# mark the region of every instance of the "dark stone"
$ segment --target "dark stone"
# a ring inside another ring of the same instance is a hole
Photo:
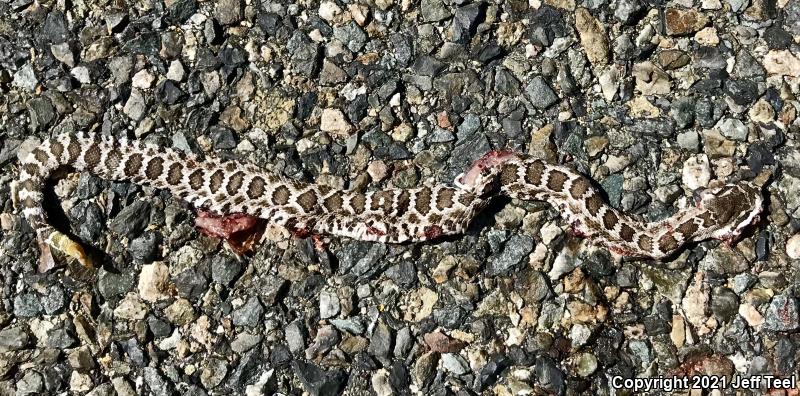
[[[170,382],[154,367],[145,367],[143,370],[145,383],[152,393],[156,395],[168,395],[173,394],[174,385]]]
[[[694,122],[695,116],[695,100],[691,97],[677,99],[671,103],[670,114],[675,122],[678,129],[685,129],[691,127]]]
[[[169,322],[160,318],[156,317],[150,314],[147,318],[148,327],[155,338],[161,338],[170,336],[172,333],[172,327]]]
[[[124,207],[111,221],[109,225],[109,229],[118,235],[131,239],[136,237],[142,233],[149,223],[151,207],[147,201],[137,200],[129,205]]]
[[[472,37],[476,33],[475,31],[479,18],[484,12],[482,8],[482,4],[475,3],[460,7],[456,10],[452,26],[453,32],[453,41],[458,43],[465,44],[469,43]]]
[[[548,357],[541,357],[536,359],[535,368],[534,368],[537,381],[536,382],[548,393],[558,395],[563,394],[566,384],[566,375],[560,370],[552,359]]]
[[[502,371],[508,366],[509,362],[505,356],[499,355],[494,355],[489,358],[487,363],[483,366],[475,380],[475,387],[477,391],[481,392],[491,387],[498,379]]]
[[[747,163],[750,169],[755,173],[759,173],[766,166],[770,166],[775,164],[775,157],[772,149],[763,142],[758,142],[748,146],[747,155]]]
[[[704,128],[712,128],[723,115],[728,106],[722,101],[707,98],[703,98],[696,101],[695,116],[696,121]]]
[[[360,277],[367,276],[381,270],[380,262],[386,254],[388,250],[387,245],[362,241],[349,241],[340,251],[336,253],[341,265],[340,270],[344,273],[352,273]]]
[[[44,40],[46,43],[57,44],[66,42],[70,35],[65,15],[61,11],[55,10],[48,13],[42,26],[40,38]]]
[[[82,201],[71,208],[70,212],[71,224],[78,223],[76,235],[85,241],[99,242],[104,232],[106,219],[101,209],[96,203],[89,201]]]
[[[147,231],[138,237],[132,240],[128,248],[130,253],[133,258],[142,262],[147,263],[151,262],[157,258],[160,250],[158,249],[162,239],[161,234],[151,231]]]
[[[746,80],[730,80],[725,85],[725,93],[737,104],[743,106],[748,106],[753,104],[759,97],[757,82]]]
[[[37,97],[30,100],[27,104],[28,111],[30,118],[30,126],[33,131],[47,128],[49,126],[54,122],[56,114],[53,106],[47,97]]]
[[[792,35],[785,30],[779,25],[773,25],[766,28],[764,32],[763,37],[770,49],[781,50],[789,49],[793,41]]]
[[[318,45],[310,40],[302,31],[297,30],[288,41],[286,45],[286,50],[291,54],[290,59],[294,70],[308,77],[312,77],[318,72],[320,65],[320,58],[319,60],[320,51]]]
[[[47,338],[46,343],[49,347],[61,350],[69,348],[74,346],[77,341],[70,331],[64,328],[56,328],[47,332]]]
[[[515,234],[506,242],[501,252],[493,257],[486,267],[486,272],[488,276],[495,276],[509,272],[513,268],[520,264],[534,248],[535,244],[534,240],[528,236],[520,234]]]
[[[179,296],[192,300],[196,300],[204,294],[208,288],[208,278],[195,268],[190,268],[178,274],[174,279],[175,285]]]
[[[693,66],[698,68],[717,69],[725,69],[727,65],[727,54],[722,51],[719,47],[700,46],[695,53]]]
[[[167,20],[175,24],[181,24],[197,12],[198,5],[196,0],[175,0],[168,8]]]
[[[234,131],[226,127],[217,125],[210,128],[209,127],[209,131],[212,143],[215,150],[230,150],[235,149],[238,143]]]
[[[413,263],[409,261],[403,261],[388,268],[385,272],[386,277],[392,280],[400,286],[404,288],[409,288],[414,286],[417,281],[416,269]]]
[[[338,394],[345,384],[347,379],[347,374],[342,370],[338,368],[332,368],[327,371],[312,363],[296,360],[291,363],[292,370],[302,384],[306,392],[313,396],[328,395],[333,395]]]
[[[413,72],[419,75],[433,77],[437,76],[441,70],[443,70],[447,65],[428,55],[423,55],[416,58],[411,68]]]
[[[546,81],[541,76],[537,76],[530,81],[526,88],[525,93],[533,106],[539,109],[545,109],[558,102],[559,98]]]
[[[179,102],[186,98],[186,94],[182,91],[174,81],[166,79],[159,83],[156,89],[156,96],[159,101],[166,104],[172,105]]]
[[[133,287],[136,281],[136,275],[128,271],[117,273],[110,272],[101,267],[98,271],[98,277],[97,286],[101,296],[105,299],[111,301],[117,301],[126,295]]]
[[[148,360],[141,345],[139,343],[135,337],[131,337],[124,341],[120,341],[120,345],[125,352],[131,362],[135,365],[139,367],[143,367],[147,365]]]
[[[18,295],[14,299],[14,315],[18,317],[32,317],[37,316],[42,312],[43,308],[40,301],[40,297],[34,292],[29,292]]]
[[[232,257],[225,255],[217,255],[212,258],[211,263],[212,280],[217,283],[228,286],[234,281],[241,272],[243,268],[242,263],[238,260]]]
[[[264,309],[258,298],[254,296],[249,298],[245,304],[233,311],[232,316],[232,323],[237,326],[257,327],[260,323],[261,317],[263,315]]]
[[[713,290],[710,307],[711,311],[721,322],[726,323],[733,319],[738,315],[739,299],[734,291],[726,287],[718,287]]]

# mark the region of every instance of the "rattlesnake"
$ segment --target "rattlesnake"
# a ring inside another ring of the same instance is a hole
[[[286,180],[250,164],[212,158],[201,159],[188,153],[94,133],[61,134],[44,142],[21,161],[18,194],[24,216],[36,232],[43,259],[51,260],[49,248],[54,245],[81,260],[85,258],[80,246],[49,225],[42,204],[44,184],[55,169],[64,165],[111,180],[127,180],[167,190],[195,207],[220,215],[254,216],[304,233],[331,234],[364,240],[392,243],[427,240],[465,232],[474,216],[497,194],[525,200],[544,200],[558,207],[572,230],[621,255],[660,258],[670,255],[686,242],[712,238],[731,240],[738,237],[743,228],[757,220],[763,204],[760,188],[749,182],[729,184],[702,192],[696,206],[681,210],[671,217],[656,223],[642,222],[607,205],[588,179],[569,168],[505,151],[489,152],[455,180],[455,186],[422,186],[410,189],[387,189],[362,193],[335,189],[322,185]]]

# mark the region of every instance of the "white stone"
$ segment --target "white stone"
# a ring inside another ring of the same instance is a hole
[[[377,160],[370,162],[367,168],[367,172],[373,181],[378,182],[384,179],[387,176],[388,168],[384,161]]]
[[[765,321],[763,316],[755,307],[748,303],[740,304],[738,311],[739,315],[743,317],[748,324],[752,327],[761,326]]]
[[[763,66],[769,74],[797,77],[800,76],[800,60],[788,50],[774,50],[768,52],[764,57]]]
[[[788,239],[786,243],[786,252],[789,257],[793,259],[800,259],[800,234],[796,234]]]
[[[707,46],[717,46],[720,41],[715,28],[713,27],[706,27],[695,34],[695,39],[699,44]]]
[[[173,60],[170,64],[169,68],[166,75],[167,78],[173,81],[182,81],[185,75],[185,70],[182,64],[179,60]]]
[[[682,183],[692,190],[707,186],[711,178],[711,170],[708,157],[704,154],[700,154],[689,158],[684,164],[682,174]]]
[[[772,106],[764,99],[759,99],[748,112],[749,117],[753,121],[763,123],[767,123],[772,122],[775,116],[775,112]]]
[[[126,296],[118,305],[114,310],[115,317],[125,320],[139,320],[144,319],[148,311],[148,307],[140,299],[137,294],[130,292]]]
[[[323,110],[321,118],[320,130],[327,132],[330,132],[334,134],[347,136],[352,131],[352,127],[346,119],[341,110],[333,108],[327,108]]]
[[[82,84],[87,84],[91,82],[90,74],[88,68],[82,65],[74,68],[71,71],[72,76]]]
[[[156,262],[152,264],[143,266],[139,279],[138,288],[141,298],[147,301],[153,302],[170,297],[166,293],[169,287],[169,268],[162,262]]]
[[[323,19],[330,22],[334,20],[338,15],[342,13],[342,9],[335,3],[331,1],[326,1],[321,3],[319,9],[319,16]]]
[[[136,73],[132,78],[132,86],[137,88],[144,89],[150,88],[155,78],[148,70],[144,69]]]
[[[748,134],[748,129],[746,125],[741,121],[737,119],[728,118],[719,123],[719,127],[720,133],[724,136],[731,139],[739,141],[746,141]]]

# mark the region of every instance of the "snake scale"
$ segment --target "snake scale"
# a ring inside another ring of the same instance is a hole
[[[396,243],[427,240],[465,232],[474,216],[484,208],[492,197],[501,194],[524,200],[543,200],[555,205],[575,234],[584,236],[618,254],[659,259],[669,256],[687,242],[713,238],[729,241],[736,239],[745,227],[757,221],[763,205],[760,188],[750,182],[741,182],[703,191],[694,206],[680,210],[665,220],[649,223],[619,211],[606,204],[589,179],[566,167],[504,151],[493,151],[480,158],[468,170],[457,177],[453,186],[422,186],[410,189],[388,189],[366,192],[344,191],[317,184],[287,180],[249,164],[209,157],[204,159],[176,150],[148,145],[142,142],[92,133],[79,132],[74,134],[61,134],[43,142],[21,161],[18,196],[24,215],[36,233],[43,259],[50,254],[49,248],[66,240],[80,255],[68,253],[80,259],[81,247],[50,225],[42,206],[42,189],[53,171],[64,165],[107,179],[145,184],[168,191],[199,209],[204,209],[221,216],[244,215],[265,219],[293,230],[316,234],[331,234],[363,240]]]

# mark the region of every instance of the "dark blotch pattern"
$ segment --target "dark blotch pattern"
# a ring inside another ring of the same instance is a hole
[[[575,199],[581,199],[586,192],[591,189],[591,185],[589,181],[582,177],[573,181],[569,189],[570,195]]]
[[[669,234],[664,234],[659,241],[659,248],[662,252],[666,253],[670,252],[678,247],[677,240],[673,236]]]
[[[364,212],[365,208],[366,200],[366,196],[363,194],[357,194],[351,198],[349,203],[353,210],[354,214],[360,214]]]
[[[519,176],[518,175],[519,168],[516,164],[508,163],[503,165],[500,175],[500,181],[502,185],[509,185],[513,183],[518,181]]]
[[[645,252],[650,252],[652,249],[652,242],[653,242],[651,237],[645,234],[641,235],[638,241],[638,245],[641,250]]]
[[[565,183],[568,178],[566,174],[560,171],[555,170],[551,172],[550,171],[547,183],[548,188],[554,191],[561,191]]]
[[[212,193],[216,193],[222,186],[224,179],[224,172],[221,170],[217,170],[212,173],[210,180],[209,188]]]
[[[410,203],[410,194],[406,189],[400,192],[397,201],[395,215],[399,217],[403,216],[408,211]]]
[[[698,227],[695,223],[694,221],[690,220],[686,222],[677,227],[677,231],[678,231],[683,235],[685,239],[689,239],[691,235],[692,235],[697,231]]]
[[[56,158],[56,159],[60,159],[64,151],[64,147],[61,143],[57,141],[53,141],[53,142],[50,149],[52,153]]]
[[[340,210],[342,206],[343,202],[342,196],[341,192],[337,191],[328,197],[324,200],[324,205],[328,212],[334,212]]]
[[[289,201],[290,193],[289,189],[286,186],[280,185],[274,191],[272,195],[272,200],[275,205],[285,205]]]
[[[603,205],[602,199],[596,193],[586,200],[586,206],[591,216],[595,216],[598,214],[599,210]]]
[[[297,203],[302,207],[305,212],[309,213],[313,212],[316,208],[317,202],[317,195],[311,190],[309,190],[298,196]]]
[[[132,153],[126,161],[124,168],[125,175],[131,178],[138,175],[141,168],[143,162],[143,158],[142,154],[138,153]]]
[[[613,211],[609,210],[607,210],[603,216],[603,223],[606,229],[610,230],[614,228],[616,225],[618,221],[618,217]]]
[[[69,143],[68,144],[67,149],[69,157],[69,161],[72,162],[76,161],[79,156],[81,152],[81,147],[76,138],[71,138]]]
[[[444,188],[439,190],[436,199],[436,204],[437,208],[441,211],[451,207],[453,203],[454,190],[448,188]]]
[[[86,151],[84,158],[85,163],[89,168],[93,168],[99,164],[101,157],[101,152],[99,146],[96,144],[92,144]]]
[[[248,185],[247,192],[248,197],[252,199],[256,199],[261,197],[264,192],[265,182],[263,178],[259,176],[255,176]]]
[[[429,187],[421,187],[417,192],[416,198],[415,207],[418,212],[423,215],[427,215],[430,209],[431,197],[431,191]]]
[[[163,164],[164,160],[160,158],[156,157],[150,160],[147,164],[146,168],[145,173],[148,179],[155,180],[162,174],[163,170]]]
[[[193,190],[198,190],[202,187],[204,183],[203,170],[197,169],[190,174],[189,179],[189,183]]]
[[[620,232],[620,236],[624,242],[633,242],[635,231],[633,228],[628,225],[624,223],[621,226]]]
[[[530,164],[526,172],[525,177],[526,182],[535,185],[540,185],[541,181],[542,174],[544,170],[544,165],[541,161],[537,160]]]
[[[235,195],[239,191],[242,186],[244,177],[244,172],[238,171],[231,175],[227,184],[226,189],[229,195]]]
[[[167,178],[167,182],[172,185],[176,185],[180,183],[183,175],[183,164],[175,162],[169,166]]]

